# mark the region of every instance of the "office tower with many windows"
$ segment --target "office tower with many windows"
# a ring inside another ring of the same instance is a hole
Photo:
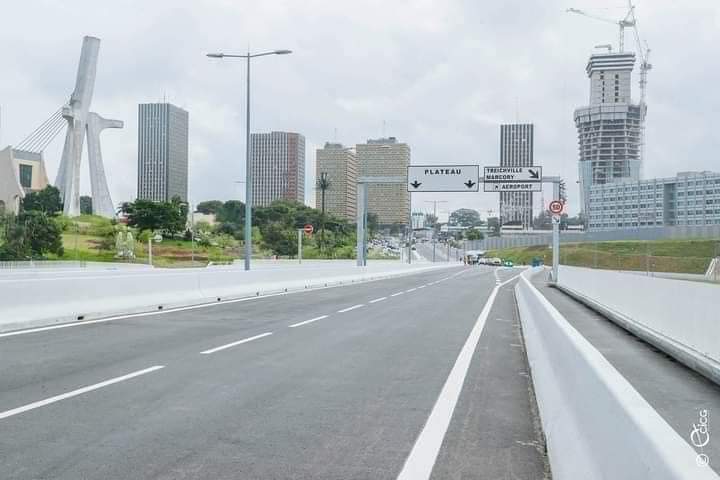
[[[399,176],[407,178],[407,168],[410,163],[410,146],[404,143],[399,143],[395,137],[370,139],[365,144],[356,144],[356,152],[360,177],[393,176]],[[378,224],[384,226],[390,226],[394,224],[408,225],[410,221],[410,195],[405,184],[368,184],[368,212],[377,215]]]
[[[589,212],[590,191],[593,185],[636,181],[641,178],[643,135],[646,108],[645,104],[631,104],[631,75],[635,60],[635,54],[630,52],[610,52],[591,56],[585,70],[590,80],[590,92],[589,105],[575,110],[574,117],[578,133],[579,157],[579,176],[582,211]]]
[[[185,203],[188,198],[188,141],[189,115],[187,111],[168,103],[139,104],[138,117],[138,199],[157,201],[171,201],[175,196]]]
[[[355,152],[339,143],[326,143],[324,148],[316,150],[316,181],[320,181],[323,174],[329,183],[328,187],[325,191],[325,212],[355,222],[357,198],[357,180],[358,170]],[[322,209],[322,192],[318,183],[316,195],[316,208]]]
[[[534,153],[533,149],[534,141],[534,124],[502,124],[500,128],[500,167],[525,167],[533,165]],[[533,221],[533,192],[500,192],[500,217],[501,225],[520,225],[524,229],[532,229]]]
[[[253,205],[260,206],[266,206],[278,199],[293,200],[304,204],[305,197],[304,185],[305,181],[305,137],[299,133],[273,131],[269,133],[257,133],[251,134],[250,144],[251,154],[252,182],[252,191]]]
[[[590,205],[588,217],[588,228],[593,231],[600,230],[633,229],[647,227],[720,225],[720,173],[707,171],[700,172],[680,172],[674,177],[593,185],[590,190]]]

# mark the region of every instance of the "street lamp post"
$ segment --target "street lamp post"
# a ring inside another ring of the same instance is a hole
[[[252,177],[250,154],[250,59],[257,57],[271,55],[281,55],[293,53],[289,50],[275,50],[273,51],[252,54],[249,52],[244,55],[219,53],[209,53],[205,56],[212,58],[245,58],[247,61],[246,73],[247,77],[246,82],[246,185],[245,217],[244,240],[244,255],[245,253],[244,266],[244,270],[250,270],[250,261],[252,253]]]

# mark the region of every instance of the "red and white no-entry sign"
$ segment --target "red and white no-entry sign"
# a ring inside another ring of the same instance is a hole
[[[563,203],[557,200],[553,200],[555,201],[550,202],[549,207],[550,212],[553,214],[557,215],[562,213],[563,209]]]
[[[313,225],[311,224],[306,224],[303,229],[305,234],[307,235],[311,235],[313,233],[314,229]]]

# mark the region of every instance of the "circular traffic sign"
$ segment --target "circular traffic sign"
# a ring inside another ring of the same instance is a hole
[[[303,229],[306,234],[309,235],[313,233],[314,229],[312,224],[306,224]]]
[[[555,201],[550,202],[549,207],[550,212],[557,215],[558,214],[562,213],[563,209],[563,203],[557,200],[553,200]]]

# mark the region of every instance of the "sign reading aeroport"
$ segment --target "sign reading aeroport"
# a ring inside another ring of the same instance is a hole
[[[479,192],[479,165],[413,165],[408,167],[407,183],[407,190],[411,192]]]
[[[538,182],[491,182],[485,181],[483,185],[483,192],[504,192],[517,191],[538,192],[542,191],[542,183]]]

